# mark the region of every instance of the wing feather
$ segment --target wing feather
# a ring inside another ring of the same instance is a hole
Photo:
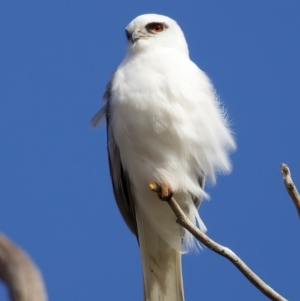
[[[107,105],[105,104],[92,118],[90,122],[91,127],[96,128],[100,123],[102,116],[106,113],[106,109]]]
[[[94,115],[90,122],[91,127],[96,128],[100,123],[102,117],[106,114],[107,108],[107,104],[111,96],[112,84],[115,72],[112,73],[110,80],[107,85],[106,88],[106,90],[103,96],[103,100],[106,104]]]
[[[124,220],[131,231],[138,237],[137,225],[134,204],[134,199],[133,195],[131,191],[131,185],[129,177],[127,173],[123,168],[118,147],[115,142],[111,126],[110,117],[110,113],[111,91],[113,76],[112,76],[111,80],[107,86],[107,89],[104,95],[107,100],[105,112],[106,112],[107,130],[107,146],[109,161],[110,171],[112,182],[115,199],[120,212]]]

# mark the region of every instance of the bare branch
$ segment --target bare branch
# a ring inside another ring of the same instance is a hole
[[[293,182],[289,168],[286,164],[282,164],[281,166],[281,170],[283,177],[283,179],[286,189],[293,201],[298,213],[299,218],[300,216],[300,196],[294,183]]]
[[[189,219],[181,209],[175,199],[170,193],[168,198],[162,198],[161,194],[162,190],[161,186],[154,182],[149,185],[150,189],[157,193],[159,198],[164,201],[167,201],[177,218],[177,223],[186,229],[197,239],[203,244],[210,249],[216,253],[228,259],[243,273],[245,277],[265,295],[272,300],[277,301],[288,301],[280,295],[269,286],[261,279],[233,252],[228,248],[221,245],[214,241],[205,234],[198,229]]]
[[[40,272],[36,266],[25,252],[20,249],[6,238],[3,234],[0,233],[0,279],[5,282],[9,290],[10,296],[12,301],[47,301],[47,297],[43,281]]]

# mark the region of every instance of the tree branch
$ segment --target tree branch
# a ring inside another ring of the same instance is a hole
[[[289,168],[286,164],[282,164],[281,166],[281,170],[283,177],[283,179],[286,189],[293,201],[298,213],[299,218],[300,216],[300,196],[294,183],[293,182]]]
[[[47,297],[43,281],[40,272],[36,266],[25,252],[20,249],[6,238],[3,234],[0,233],[0,279],[6,283],[12,301],[47,301]]]
[[[176,222],[187,230],[197,239],[203,244],[211,250],[216,253],[228,259],[242,272],[245,277],[265,295],[269,298],[274,301],[288,301],[280,295],[268,285],[261,279],[233,252],[228,248],[221,245],[214,241],[205,234],[198,229],[189,219],[182,210],[170,192],[169,197],[165,198],[161,198],[161,186],[156,183],[151,183],[149,186],[150,189],[157,193],[159,198],[164,201],[167,201],[169,205],[175,214],[177,218]]]

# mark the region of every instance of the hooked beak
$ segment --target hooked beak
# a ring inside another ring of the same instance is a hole
[[[130,39],[132,43],[133,44],[141,38],[145,38],[147,36],[144,33],[137,29],[134,30],[134,31],[130,33],[130,32],[127,31],[127,33],[126,31],[127,35]]]

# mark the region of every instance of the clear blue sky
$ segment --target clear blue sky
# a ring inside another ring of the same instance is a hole
[[[290,300],[300,300],[299,280],[300,276],[300,222],[282,183],[280,164],[285,161],[292,169],[294,181],[300,186],[300,139],[299,120],[300,96],[300,1],[294,1],[144,1],[1,1],[0,8],[1,32],[0,57],[0,137],[1,141],[0,172],[0,230],[28,252],[42,270],[50,300],[124,300],[142,300],[141,272],[138,245],[121,218],[114,201],[110,182],[106,152],[106,133],[105,124],[98,130],[91,130],[89,120],[101,105],[101,98],[110,75],[123,58],[125,50],[125,26],[136,16],[145,13],[161,13],[176,19],[185,33],[189,45],[191,57],[210,77],[227,108],[236,134],[238,149],[232,157],[233,171],[230,176],[219,176],[217,186],[208,188],[212,200],[201,205],[201,215],[212,238],[229,247],[241,257],[269,284]],[[201,300],[267,300],[228,262],[205,248],[200,254],[185,255],[183,261],[186,301]],[[5,301],[6,292],[1,284],[0,299]]]

